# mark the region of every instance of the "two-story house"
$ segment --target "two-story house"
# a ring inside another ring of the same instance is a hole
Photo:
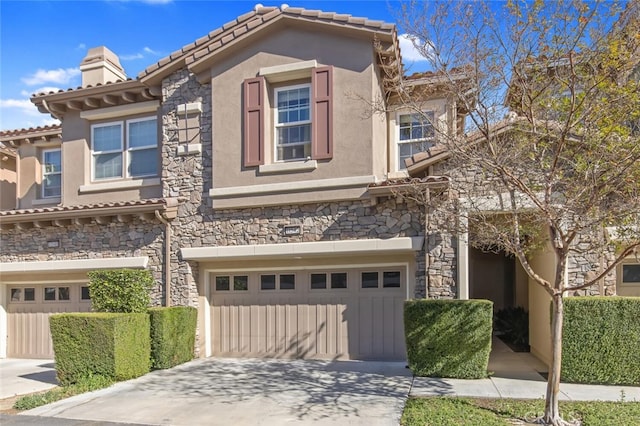
[[[415,297],[456,297],[455,251],[450,237],[426,236],[423,208],[395,196],[388,179],[407,176],[403,160],[435,143],[433,126],[458,132],[465,115],[450,100],[432,93],[422,99],[428,121],[394,103],[394,91],[404,77],[395,25],[339,14],[293,8],[257,7],[146,69],[135,79],[127,78],[116,55],[105,47],[91,49],[81,64],[82,87],[32,96],[40,111],[61,119],[61,126],[2,132],[0,141],[17,151],[16,205],[0,213],[0,321],[0,357],[52,357],[47,318],[52,312],[89,310],[90,306],[86,271],[104,268],[148,268],[157,280],[152,294],[155,305],[191,305],[199,308],[199,355],[312,357],[316,358],[403,359],[405,355],[402,315],[403,300]],[[372,103],[381,101],[388,114],[369,114]],[[412,86],[433,84],[427,75],[411,80]]]

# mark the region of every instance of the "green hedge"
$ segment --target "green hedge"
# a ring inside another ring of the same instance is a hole
[[[66,313],[51,315],[50,320],[50,327],[52,338],[58,379],[62,385],[70,385],[90,376],[99,375],[119,381],[140,376],[150,371],[150,322],[148,313],[123,314],[109,313]]]
[[[640,386],[640,298],[622,297],[600,297],[589,296],[565,298],[565,311],[563,329],[563,349],[561,377],[563,381],[578,383],[591,383]]]
[[[193,359],[194,351],[196,326],[197,322],[197,310],[192,307],[186,307],[153,308],[149,309],[151,324],[151,349],[152,367],[155,369],[162,369],[169,368]]]
[[[132,313],[135,312],[141,313],[146,311],[150,303],[150,291],[154,284],[154,280],[150,271],[146,270],[122,269],[114,270],[98,270],[89,272],[88,275],[90,279],[89,285],[89,289],[92,306],[93,311],[100,312]]]
[[[491,348],[493,302],[485,300],[414,300],[405,302],[404,319],[406,342],[409,367],[417,376],[428,376],[458,378],[486,378],[489,356]]]

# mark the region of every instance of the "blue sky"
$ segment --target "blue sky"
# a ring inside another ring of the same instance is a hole
[[[117,54],[128,76],[135,78],[140,71],[176,50],[252,9],[258,1],[267,6],[278,6],[283,2],[269,3],[263,0],[249,1],[216,1],[166,0],[20,1],[0,0],[0,130],[40,126],[57,122],[47,115],[39,113],[29,100],[32,93],[77,87],[81,84],[79,65],[89,47],[105,45]],[[389,0],[345,1],[288,1],[289,6],[343,13],[394,23],[394,11],[400,6],[398,1]],[[404,61],[413,71],[421,69],[421,63],[412,63],[411,42],[401,44]]]

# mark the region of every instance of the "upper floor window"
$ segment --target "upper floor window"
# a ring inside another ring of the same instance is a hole
[[[310,159],[315,160],[330,160],[333,156],[333,70],[331,66],[317,67],[315,61],[308,61],[298,64],[289,64],[261,69],[259,77],[245,79],[243,87],[243,167],[263,166],[267,163],[272,163]],[[282,82],[306,80],[310,78],[310,83],[282,86]],[[276,82],[280,87],[271,87]],[[268,96],[272,92],[273,98]]]
[[[398,170],[402,170],[406,168],[405,163],[405,159],[409,158],[417,153],[425,151],[434,145],[434,130],[433,126],[434,116],[434,112],[430,111],[425,113],[402,114],[398,116],[398,162]]]
[[[310,106],[310,85],[300,85],[275,90],[276,106],[276,134],[275,155],[276,161],[284,161],[304,159],[311,156],[311,129]]]
[[[92,125],[92,171],[94,180],[100,180],[124,178],[137,178],[157,175],[158,171],[157,146],[157,119],[149,118],[134,119],[125,121]]]
[[[61,182],[62,176],[61,149],[48,149],[42,151],[42,198],[61,197]]]

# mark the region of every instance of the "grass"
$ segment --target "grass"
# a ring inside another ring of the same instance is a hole
[[[531,421],[542,414],[544,407],[544,400],[481,399],[438,397],[432,398],[411,398],[407,401],[401,422],[402,426],[510,426],[514,425],[514,420]],[[640,426],[640,402],[596,402],[592,401],[584,402],[563,402],[559,403],[561,412],[565,420],[580,420],[583,426]]]
[[[77,383],[62,387],[58,387],[42,393],[27,395],[19,399],[14,403],[13,408],[17,410],[28,410],[79,394],[101,389],[110,386],[115,382],[112,379],[97,375],[82,379]]]

